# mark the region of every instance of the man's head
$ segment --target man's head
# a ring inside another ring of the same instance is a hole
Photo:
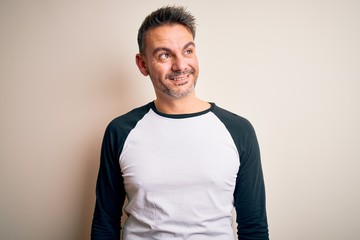
[[[188,29],[191,33],[194,39],[195,37],[196,28],[195,25],[195,17],[182,6],[167,6],[158,9],[147,16],[140,27],[138,31],[138,35],[137,39],[139,48],[140,55],[145,53],[146,37],[147,32],[151,29],[167,24],[171,25],[172,24],[178,24],[182,25]]]
[[[157,98],[166,101],[179,98],[188,97],[195,97],[194,91],[199,71],[197,58],[195,49],[194,36],[195,32],[194,21],[194,17],[182,7],[164,7],[150,14],[144,21],[139,31],[139,36],[140,50],[143,44],[143,48],[136,56],[136,63],[141,73],[145,76],[150,76]]]

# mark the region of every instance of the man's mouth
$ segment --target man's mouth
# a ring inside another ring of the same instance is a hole
[[[169,74],[166,75],[166,79],[172,80],[175,81],[180,81],[184,80],[189,77],[189,75],[194,73],[194,70],[190,69],[188,70],[186,70],[182,72],[176,72]]]
[[[190,76],[188,75],[185,76],[171,77],[168,79],[175,81],[180,81],[184,80]]]

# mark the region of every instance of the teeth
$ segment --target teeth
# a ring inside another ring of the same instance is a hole
[[[180,78],[173,78],[174,81],[178,81],[183,80],[187,78],[187,76]]]

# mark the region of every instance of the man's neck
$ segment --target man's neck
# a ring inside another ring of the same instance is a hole
[[[167,114],[189,114],[203,111],[209,109],[211,105],[209,103],[202,100],[194,96],[195,97],[188,97],[190,96],[182,98],[166,99],[157,98],[154,102],[156,108],[159,112]]]

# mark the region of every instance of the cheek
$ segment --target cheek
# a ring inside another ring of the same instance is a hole
[[[196,57],[194,59],[194,63],[193,63],[197,69],[198,67],[198,61]]]
[[[159,78],[161,78],[165,76],[168,72],[169,68],[166,68],[168,67],[164,65],[166,64],[161,64],[163,65],[157,65],[152,67],[150,71],[151,73],[151,75],[156,76]]]
[[[195,70],[198,70],[198,61],[196,57],[194,58],[192,58],[188,63],[189,66]]]

